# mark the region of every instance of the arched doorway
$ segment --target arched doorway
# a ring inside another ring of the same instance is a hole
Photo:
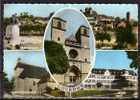
[[[69,78],[71,83],[78,81],[81,79],[81,72],[77,66],[73,65],[70,67],[69,73],[70,72],[69,76],[70,74]]]

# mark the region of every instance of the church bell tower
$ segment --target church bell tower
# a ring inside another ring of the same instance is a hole
[[[63,45],[65,40],[64,33],[66,30],[66,21],[60,18],[55,17],[52,19],[52,23],[51,34],[51,39],[54,41]]]

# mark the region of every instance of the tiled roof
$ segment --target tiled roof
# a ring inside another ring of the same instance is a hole
[[[30,78],[33,78],[40,79],[43,75],[47,73],[48,72],[44,69],[46,68],[41,67],[28,64],[20,62],[18,62],[15,68],[16,71],[16,68],[23,68],[24,69],[23,72],[18,76],[21,78],[28,78],[26,77]]]
[[[131,70],[121,69],[123,70],[114,69],[103,69],[93,68],[92,71],[92,73],[99,74],[105,74],[103,73],[107,70],[112,74],[110,75],[121,75],[125,73],[125,71],[129,71],[127,72],[131,75],[135,75],[137,74],[133,71]]]
[[[77,41],[74,35],[73,34],[69,36],[66,40],[68,40],[76,42]]]

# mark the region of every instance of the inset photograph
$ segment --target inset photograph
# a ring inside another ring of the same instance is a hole
[[[96,57],[96,61],[95,66],[92,70],[91,74],[83,84],[83,90],[78,91],[72,94],[73,97],[100,97],[120,98],[137,98],[138,96],[138,52],[136,51],[97,51]]]
[[[52,18],[48,24],[48,25],[45,32],[44,49],[45,54],[46,62],[48,65],[48,67],[54,78],[59,84],[64,85],[69,87],[73,87],[80,84],[87,76],[90,71],[92,67],[91,65],[91,61],[94,62],[95,58],[94,59],[95,53],[95,41],[92,30],[88,22],[82,14],[81,12],[75,9],[72,9],[68,8],[57,12]]]
[[[17,4],[5,5],[4,8],[4,21],[3,25],[4,33],[4,49],[7,50],[41,50],[42,48],[44,32],[48,21],[48,17],[46,16],[40,16],[38,13],[36,16],[35,11],[33,14],[31,13],[26,9],[24,9],[28,7],[26,5],[22,6],[23,5],[17,6],[15,5]],[[9,11],[9,9],[12,9],[12,12]],[[19,8],[18,10],[16,9]],[[32,7],[31,9],[33,9]]]
[[[30,51],[26,52],[22,51],[5,51],[4,54],[4,77],[3,75],[4,83],[4,98],[33,98],[33,97],[37,98],[41,98],[45,97],[40,95],[42,94],[40,94],[43,88],[42,87],[43,85],[44,89],[44,91],[47,87],[47,83],[44,82],[46,82],[50,79],[50,75],[47,70],[44,64],[44,60],[43,53],[38,51]],[[42,85],[42,83],[46,83],[44,84]]]

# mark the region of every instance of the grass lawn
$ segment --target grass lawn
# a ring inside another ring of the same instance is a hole
[[[73,98],[74,97],[78,97],[81,96],[79,97],[90,96],[107,96],[114,97],[115,96],[114,92],[115,93],[119,92],[115,90],[80,90],[80,91],[72,93]]]

